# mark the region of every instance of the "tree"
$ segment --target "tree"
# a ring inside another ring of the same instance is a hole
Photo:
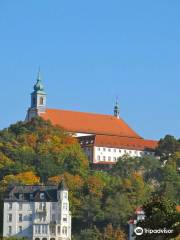
[[[168,160],[169,156],[174,153],[178,151],[180,151],[180,141],[175,139],[176,138],[170,135],[166,135],[162,140],[161,138],[158,144],[158,147],[156,149],[156,154],[161,157],[162,160]]]
[[[180,212],[178,212],[176,208],[176,204],[168,199],[161,197],[163,198],[155,198],[153,199],[143,206],[143,208],[145,212],[145,220],[142,221],[137,224],[140,227],[153,230],[160,229],[174,230],[171,232],[173,233],[160,233],[155,235],[153,234],[144,233],[140,236],[136,236],[136,240],[142,239],[153,240],[155,239],[160,240],[164,240],[174,238],[178,236],[180,231]]]
[[[121,231],[119,227],[117,228],[113,228],[112,224],[108,224],[104,229],[103,233],[102,234],[102,240],[125,240],[126,238],[126,237],[123,231]]]

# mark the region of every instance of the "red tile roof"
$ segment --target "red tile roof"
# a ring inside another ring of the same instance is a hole
[[[45,113],[41,113],[41,117],[46,120],[50,120],[53,124],[61,126],[63,128],[68,131],[72,132],[85,133],[92,134],[96,134],[113,135],[140,139],[141,137],[122,120],[110,115],[105,115],[92,113],[88,113],[72,111],[52,109],[47,109]]]
[[[96,135],[94,145],[100,147],[120,148],[132,150],[154,150],[157,146],[158,142],[157,141],[141,139],[142,138],[133,138],[116,136],[100,135]]]

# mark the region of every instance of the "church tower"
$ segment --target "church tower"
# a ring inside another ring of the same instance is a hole
[[[31,105],[27,112],[26,121],[30,121],[33,117],[37,116],[41,113],[44,113],[46,110],[46,94],[44,90],[44,87],[42,83],[40,74],[40,70],[39,70],[36,83],[34,86],[34,90],[31,94]]]
[[[120,110],[119,105],[117,99],[114,107],[114,116],[119,119],[120,117]]]

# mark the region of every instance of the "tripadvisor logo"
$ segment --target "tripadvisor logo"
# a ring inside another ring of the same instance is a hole
[[[140,227],[136,227],[134,230],[134,233],[138,236],[142,235],[143,233],[146,234],[163,234],[161,233],[166,234],[172,234],[173,232],[173,230],[171,229],[165,229],[167,228],[159,229],[150,229],[144,228],[144,229]]]
[[[143,234],[143,228],[139,227],[136,227],[134,230],[135,234],[138,235],[138,236]]]

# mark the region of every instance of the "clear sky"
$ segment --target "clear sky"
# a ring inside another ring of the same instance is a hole
[[[32,0],[28,1],[18,0],[0,0],[0,119],[0,130],[10,124],[25,118],[26,111],[30,103],[30,96],[36,77],[39,64],[42,72],[44,85],[48,94],[48,106],[54,108],[111,114],[116,97],[118,95],[121,111],[121,117],[143,137],[153,139],[158,139],[169,133],[180,138],[180,13],[180,0],[125,0],[75,0]]]

